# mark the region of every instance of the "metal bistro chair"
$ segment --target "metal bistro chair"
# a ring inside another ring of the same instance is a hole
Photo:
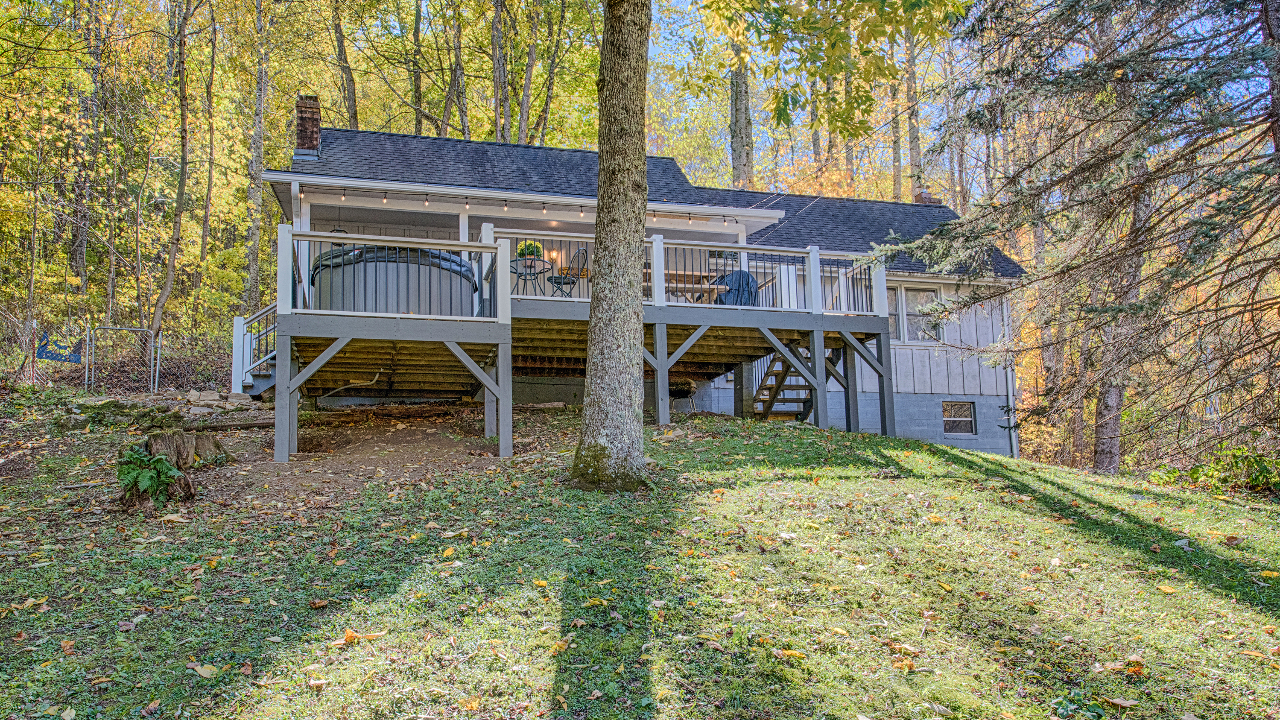
[[[586,268],[588,257],[586,248],[578,248],[568,263],[562,267],[559,274],[550,276],[547,281],[551,283],[553,296],[571,298],[579,279],[586,277]]]

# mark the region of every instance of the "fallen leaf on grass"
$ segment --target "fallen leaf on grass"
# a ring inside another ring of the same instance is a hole
[[[328,605],[329,601],[326,599],[312,599],[309,604],[312,609],[317,609],[322,608]]]
[[[1166,594],[1172,594],[1177,592],[1177,589],[1170,586],[1165,585],[1157,586],[1157,589]]]
[[[547,587],[548,582],[543,580],[534,580],[533,583],[536,587],[543,588]]]
[[[946,583],[940,580],[936,581],[942,589],[946,592],[952,592],[952,587]]]
[[[1262,658],[1268,657],[1263,653],[1257,651],[1249,650],[1244,650],[1239,653],[1243,655]]]
[[[168,514],[160,518],[162,522],[188,523],[190,520],[179,514]]]
[[[263,679],[252,681],[252,684],[262,687],[268,687],[275,684],[283,684],[287,682],[286,680],[263,678]]]
[[[253,672],[251,662],[246,661],[240,669],[240,673],[247,676],[251,676]]]
[[[587,699],[592,700],[598,699],[598,698],[603,696],[603,693],[599,690],[593,690],[591,694],[589,695]]]
[[[441,553],[443,557],[448,557],[452,556],[455,552],[455,547],[448,547]]]
[[[580,618],[576,618],[569,623],[572,627],[581,627],[587,624],[586,621]]]
[[[158,700],[154,700],[144,708],[140,713],[144,716],[150,716],[155,713],[159,705],[160,701]]]
[[[722,652],[725,652],[725,649],[721,645],[714,641],[708,641],[704,644],[707,648]]]
[[[59,716],[64,720],[73,720],[76,716],[76,712],[72,707],[67,707]]]
[[[781,659],[790,657],[791,658],[798,658],[803,659],[806,655],[801,652],[789,649],[785,650],[774,648],[771,653],[777,658]]]
[[[266,641],[274,643],[283,643],[283,638],[276,636],[272,636],[274,637],[269,637],[265,638]]]
[[[1243,538],[1232,535],[1228,535],[1221,539],[1221,544],[1228,547],[1234,547],[1243,542]]]
[[[75,655],[73,648],[75,641],[71,640],[62,640],[60,643],[62,651],[68,656]]]
[[[1261,577],[1270,578],[1280,577],[1280,573],[1274,571],[1268,570],[1265,570],[1260,573]]]
[[[1121,708],[1128,708],[1136,706],[1139,702],[1120,698],[1102,698],[1107,702]]]
[[[186,665],[187,668],[192,669],[203,678],[212,678],[217,674],[218,670],[215,666],[211,665],[202,664],[195,662],[191,662]]]
[[[308,686],[318,693],[324,688],[328,681],[323,679],[317,679],[313,678],[308,680]]]

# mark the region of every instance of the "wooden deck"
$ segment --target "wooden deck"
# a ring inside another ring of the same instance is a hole
[[[451,399],[485,397],[487,432],[499,437],[500,455],[511,454],[512,377],[584,377],[589,309],[589,272],[572,291],[585,297],[561,296],[546,285],[513,296],[514,245],[530,232],[504,232],[485,224],[480,242],[434,241],[303,232],[280,226],[281,270],[275,347],[288,350],[277,363],[277,461],[285,461],[296,448],[297,401],[302,397],[367,396],[397,399]],[[669,387],[672,380],[707,381],[733,371],[744,416],[750,413],[755,387],[746,387],[750,364],[773,353],[785,358],[812,388],[825,388],[829,376],[847,387],[848,357],[861,356],[879,376],[882,427],[893,433],[892,381],[888,358],[888,318],[870,307],[870,297],[883,309],[884,278],[861,273],[847,258],[821,256],[816,250],[684,244],[669,249],[658,236],[647,242],[648,279],[677,277],[676,288],[646,286],[643,342],[647,377],[654,381],[658,422],[669,422]],[[346,302],[366,303],[365,297],[389,297],[393,312],[357,312],[336,307],[317,290],[316,269],[309,272],[310,288],[297,267],[321,268],[335,274],[326,280]],[[750,270],[752,307],[715,304],[733,293],[729,266]],[[423,292],[439,293],[440,280],[424,281],[448,267],[448,281],[464,284],[463,300],[419,297]],[[563,241],[563,258],[590,239],[540,233],[539,248]],[[454,315],[425,314],[420,311],[429,298],[436,308],[444,301]],[[845,393],[850,423],[856,421],[856,391]],[[818,426],[828,425],[826,403],[817,403],[814,413]],[[664,268],[669,263],[701,263],[715,269]],[[866,297],[866,304],[853,312],[845,307]]]

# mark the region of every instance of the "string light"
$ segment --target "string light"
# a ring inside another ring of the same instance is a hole
[[[727,226],[727,218],[722,216],[722,224],[725,226]]]
[[[345,201],[346,200],[346,196],[345,189],[342,191],[341,200],[341,201]]]
[[[508,204],[506,200],[504,200],[504,212],[508,210]]]
[[[470,205],[469,204],[469,197],[465,199],[464,207],[469,210]]]
[[[300,199],[305,198],[305,192],[300,190],[299,195],[299,197]]]
[[[546,214],[547,211],[545,203],[542,206],[542,213],[545,214]]]
[[[387,203],[387,194],[385,191],[382,199],[382,203]]]
[[[580,205],[579,212],[579,216],[582,217],[584,216],[584,212],[582,207]]]
[[[688,224],[692,225],[692,217],[690,214],[688,217]]]
[[[429,195],[424,195],[424,207],[429,206]]]

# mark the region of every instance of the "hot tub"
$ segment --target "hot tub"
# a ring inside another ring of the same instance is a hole
[[[475,315],[475,297],[478,287],[471,266],[458,255],[434,249],[425,249],[354,245],[337,247],[321,254],[312,264],[310,277],[315,309],[358,312],[471,317]]]

